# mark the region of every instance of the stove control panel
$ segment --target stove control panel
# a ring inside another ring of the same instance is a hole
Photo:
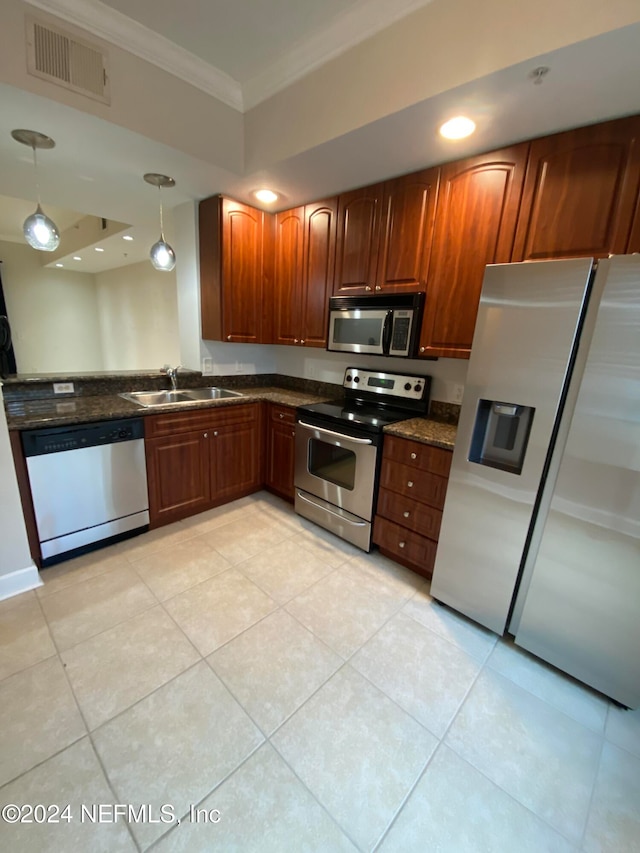
[[[421,401],[428,399],[431,379],[429,376],[417,376],[378,371],[373,371],[360,368],[346,368],[343,387],[349,391],[366,392],[404,400]]]

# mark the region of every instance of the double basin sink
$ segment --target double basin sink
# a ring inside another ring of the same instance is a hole
[[[118,396],[144,407],[163,406],[170,404],[191,403],[243,396],[238,392],[216,387],[202,388],[175,390],[145,391],[122,393]]]

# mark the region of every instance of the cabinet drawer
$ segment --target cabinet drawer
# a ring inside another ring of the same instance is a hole
[[[296,412],[295,408],[289,406],[272,403],[270,405],[270,420],[275,423],[284,423],[292,425],[295,425],[296,416]]]
[[[447,478],[404,465],[384,458],[381,471],[380,485],[410,499],[422,502],[439,510],[443,509],[448,481]]]
[[[411,440],[387,435],[384,442],[384,458],[415,467],[448,478],[453,452]]]
[[[413,569],[426,576],[432,576],[437,546],[436,542],[406,529],[380,516],[375,516],[373,540],[380,550],[399,562]]]
[[[435,508],[419,503],[408,497],[395,493],[382,487],[379,492],[377,514],[405,527],[412,531],[435,540],[438,539],[442,516],[442,512]]]
[[[231,405],[171,413],[152,415],[145,418],[145,437],[148,438],[173,434],[179,432],[208,429],[253,421],[258,418],[258,404],[253,403],[245,405]]]

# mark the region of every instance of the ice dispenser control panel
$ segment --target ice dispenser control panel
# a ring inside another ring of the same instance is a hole
[[[535,408],[514,403],[502,401],[479,399],[469,455],[469,461],[520,475],[523,466]]]

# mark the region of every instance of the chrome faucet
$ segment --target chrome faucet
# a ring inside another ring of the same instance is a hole
[[[171,387],[173,391],[177,391],[178,387],[178,372],[182,365],[179,365],[175,367],[166,366],[164,369],[171,382]]]

